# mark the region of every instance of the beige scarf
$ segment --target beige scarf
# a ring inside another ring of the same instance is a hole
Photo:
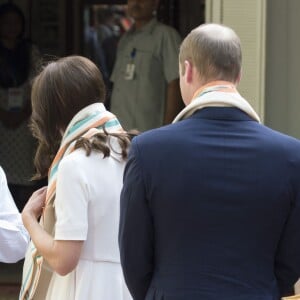
[[[195,111],[208,107],[235,107],[241,110],[250,116],[251,118],[260,123],[260,118],[251,106],[238,92],[233,84],[229,82],[225,81],[213,81],[197,90],[190,104],[185,107],[176,117],[173,122],[174,123],[187,118],[191,116]]]

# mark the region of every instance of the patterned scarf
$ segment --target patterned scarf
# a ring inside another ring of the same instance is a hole
[[[66,130],[62,140],[60,148],[57,153],[54,159],[50,168],[48,186],[47,190],[46,203],[52,202],[55,197],[56,183],[57,175],[57,171],[59,164],[63,157],[69,154],[74,151],[74,147],[76,142],[80,137],[89,138],[98,133],[103,131],[102,127],[105,125],[105,130],[108,132],[124,132],[119,122],[115,116],[111,112],[106,111],[103,104],[97,103],[89,106],[80,111],[72,120]]]
[[[55,217],[54,214],[54,204],[56,192],[57,170],[62,159],[73,151],[77,140],[82,137],[85,138],[90,138],[98,133],[103,133],[103,128],[104,126],[106,131],[115,133],[124,131],[116,117],[105,109],[104,105],[100,103],[96,103],[88,106],[74,116],[66,130],[59,149],[49,169],[48,184],[45,207],[41,220],[41,224],[45,230],[53,236],[54,236]],[[31,241],[26,254],[23,269],[22,287],[21,288],[19,299],[26,300],[33,299],[36,293],[41,293],[37,290],[40,277],[43,277],[43,271],[47,272],[51,275],[52,272],[47,264],[37,250],[35,246]],[[43,285],[48,284],[51,276],[47,276],[47,280],[43,280]],[[42,290],[46,290],[44,286]]]
[[[187,105],[176,117],[173,122],[174,123],[189,117],[196,111],[206,107],[235,107],[243,111],[256,121],[261,122],[259,117],[251,106],[238,92],[233,84],[229,82],[225,81],[213,81],[197,90],[190,104]]]

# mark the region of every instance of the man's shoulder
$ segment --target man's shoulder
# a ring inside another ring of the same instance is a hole
[[[300,150],[300,140],[287,134],[281,132],[264,125],[262,125],[260,126],[261,130],[261,134],[265,135],[269,140],[279,144],[283,145],[288,148],[295,149],[293,148],[298,149]]]
[[[180,36],[177,30],[173,27],[158,21],[156,21],[154,28],[155,28],[155,32],[159,34],[168,36],[173,35],[179,38],[180,38]]]
[[[155,27],[156,27],[163,30],[169,31],[173,31],[177,32],[175,28],[167,24],[163,23],[159,21],[156,21],[155,23]]]
[[[193,125],[195,121],[189,118],[180,122],[164,126],[144,132],[135,138],[135,143],[140,147],[150,148],[159,145],[159,147],[167,147],[174,144],[181,143],[185,140],[190,140],[189,136],[191,124]],[[272,149],[276,152],[276,148],[279,152],[284,153],[288,156],[292,155],[293,157],[300,156],[300,140],[296,138],[261,124],[252,121],[253,125],[251,130],[252,134],[258,136],[255,142],[256,146],[267,147],[265,148]],[[203,121],[201,126],[205,125]]]
[[[262,152],[268,153],[268,157],[281,162],[289,164],[291,166],[296,167],[299,171],[300,165],[300,140],[296,138],[273,129],[263,125],[256,125],[257,129],[254,132],[253,139],[253,143],[255,143],[255,148]]]
[[[161,146],[165,144],[169,144],[171,140],[178,139],[182,136],[181,130],[182,130],[184,121],[179,123],[171,124],[167,125],[157,128],[146,131],[134,138],[135,143],[143,147],[143,146],[147,146],[158,144]]]

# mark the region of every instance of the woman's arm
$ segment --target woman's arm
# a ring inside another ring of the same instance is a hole
[[[46,194],[46,187],[40,189],[33,194],[24,208],[22,214],[23,222],[31,237],[35,246],[39,252],[47,261],[54,271],[63,276],[71,272],[77,265],[80,255],[83,243],[83,241],[63,240],[56,240],[41,227],[37,220],[40,215],[45,202]]]

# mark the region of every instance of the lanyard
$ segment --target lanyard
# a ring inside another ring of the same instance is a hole
[[[137,52],[136,48],[133,48],[130,54],[131,60],[133,62],[136,56],[136,50]]]

